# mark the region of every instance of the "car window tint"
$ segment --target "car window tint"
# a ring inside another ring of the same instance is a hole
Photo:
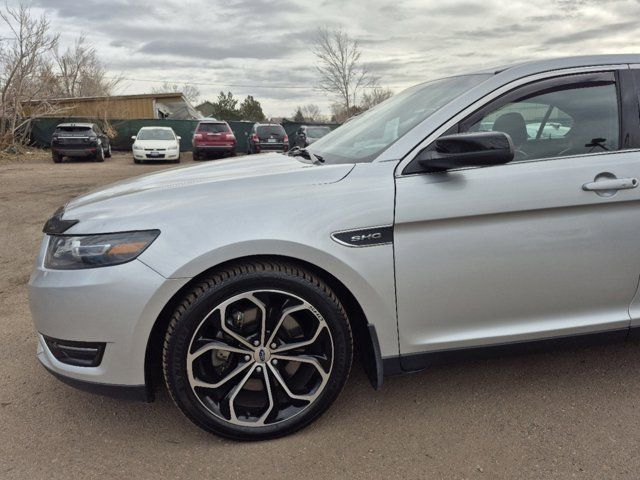
[[[516,150],[515,161],[583,154],[615,150],[619,149],[619,119],[616,87],[613,81],[607,84],[597,83],[578,83],[570,87],[560,86],[555,89],[545,89],[540,94],[530,93],[524,98],[512,101],[486,114],[479,120],[460,131],[500,131],[510,135]]]
[[[60,132],[70,132],[77,133],[81,132],[83,133],[87,133],[91,131],[91,127],[70,126],[66,126],[62,127],[57,127],[56,130]]]
[[[199,125],[198,130],[199,132],[214,133],[221,133],[228,132],[231,130],[227,124],[219,123],[203,123]]]
[[[257,133],[259,136],[278,135],[284,135],[285,133],[284,128],[279,125],[270,125],[266,126],[257,126]]]
[[[330,129],[326,127],[311,127],[307,129],[307,134],[309,137],[316,138],[322,137],[330,132]]]

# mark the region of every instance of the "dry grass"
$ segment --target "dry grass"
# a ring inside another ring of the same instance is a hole
[[[51,153],[49,149],[44,149],[20,146],[11,146],[0,150],[0,164],[21,163],[32,163],[36,162],[39,163],[51,157]]]

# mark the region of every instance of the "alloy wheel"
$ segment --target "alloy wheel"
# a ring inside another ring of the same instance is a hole
[[[246,427],[263,427],[288,420],[306,410],[322,393],[330,377],[334,360],[334,345],[330,330],[323,316],[307,301],[291,293],[278,290],[253,290],[228,298],[207,313],[192,335],[187,352],[186,364],[188,381],[192,392],[209,413],[231,424]]]

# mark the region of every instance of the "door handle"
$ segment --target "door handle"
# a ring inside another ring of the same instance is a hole
[[[627,189],[632,189],[637,187],[639,182],[637,178],[616,178],[612,179],[604,180],[590,182],[583,185],[582,189],[586,191],[611,191]]]

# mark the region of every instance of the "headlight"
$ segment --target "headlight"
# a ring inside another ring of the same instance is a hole
[[[134,144],[133,147],[134,150],[144,150],[144,148],[142,146],[138,144]]]
[[[171,151],[176,151],[178,150],[178,146],[174,146],[176,145],[168,147],[168,150]]]
[[[51,269],[65,270],[95,268],[116,265],[128,262],[136,258],[156,239],[160,232],[159,230],[149,230],[147,231],[127,232],[108,234],[84,235],[52,235],[48,245],[45,261],[45,267]]]

